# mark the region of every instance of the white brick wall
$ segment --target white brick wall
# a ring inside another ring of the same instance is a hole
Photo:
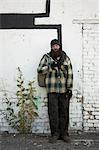
[[[82,32],[81,25],[76,24],[76,25],[71,22],[76,18],[81,19],[91,18],[95,19],[99,18],[99,1],[95,0],[88,1],[84,0],[76,0],[51,0],[50,16],[45,18],[36,18],[35,23],[38,24],[62,24],[62,38],[63,50],[68,54],[72,61],[74,74],[74,81],[73,96],[70,102],[70,129],[77,129],[75,130],[82,129],[86,130],[93,129],[99,129],[99,98],[98,100],[99,94],[99,88],[98,90],[99,84],[99,64],[98,66],[99,60],[99,24],[84,24],[83,37],[82,39]],[[0,30],[0,108],[2,108],[2,97],[1,93],[3,88],[2,85],[2,80],[7,83],[6,85],[6,89],[10,89],[11,91],[15,90],[16,67],[19,66],[21,67],[26,80],[31,80],[36,77],[36,72],[37,66],[41,57],[44,53],[49,51],[50,47],[49,43],[51,39],[57,37],[56,30],[49,30],[51,31],[45,30],[29,30],[23,29],[21,30]],[[46,0],[26,0],[27,3],[24,3],[24,0],[20,0],[20,3],[16,0],[8,2],[9,0],[4,1],[0,0],[1,2],[0,8],[0,12],[7,13],[45,13],[45,4]],[[41,96],[40,100],[39,111],[38,109],[39,114],[39,118],[35,122],[33,126],[33,132],[39,132],[43,133],[50,132],[49,125],[47,110],[47,105],[46,107],[47,100],[45,95],[45,91],[39,88],[36,82],[36,87],[39,95]],[[3,116],[0,113],[0,131],[4,131],[7,130],[11,132],[14,132],[6,123]],[[35,58],[33,57],[35,52]],[[83,65],[83,71],[81,70]],[[81,92],[83,87],[83,93]],[[82,40],[83,42],[83,48],[82,45]]]
[[[85,129],[99,129],[99,24],[86,24],[86,22],[83,26],[83,98],[84,96],[83,103],[83,109],[84,109],[83,113],[83,117],[84,125]]]

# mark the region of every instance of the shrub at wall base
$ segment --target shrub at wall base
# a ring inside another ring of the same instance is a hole
[[[21,71],[19,67],[18,66],[18,70],[17,83],[16,100],[14,108],[13,105],[13,101],[12,103],[11,98],[8,98],[8,96],[7,92],[4,93],[4,97],[3,102],[4,104],[5,102],[6,106],[4,109],[3,113],[7,121],[11,127],[15,129],[20,133],[30,133],[32,132],[32,128],[31,125],[35,119],[36,118],[38,117],[37,109],[38,111],[37,102],[37,98],[35,96],[36,89],[33,86],[34,81],[29,81],[27,87],[24,85],[24,79]]]

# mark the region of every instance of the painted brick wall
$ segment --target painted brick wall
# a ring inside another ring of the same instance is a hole
[[[86,24],[86,22],[83,26],[83,111],[84,109],[83,114],[84,119],[83,121],[84,129],[87,130],[95,130],[99,129],[99,24]]]
[[[0,32],[0,109],[3,109],[2,99],[3,97],[3,91],[4,89],[2,81],[3,81],[7,92],[11,94],[10,96],[15,103],[14,95],[16,87],[16,70],[17,66],[21,67],[25,80],[31,80],[35,77],[35,86],[37,90],[37,95],[39,95],[39,110],[38,108],[39,117],[40,118],[36,119],[33,125],[33,132],[39,133],[43,133],[50,132],[47,108],[47,100],[45,90],[38,87],[37,80],[37,71],[36,71],[39,61],[43,54],[50,50],[50,42],[52,39],[57,37],[57,31],[55,30],[29,29],[10,29],[12,30],[6,29],[1,29]],[[74,83],[73,96],[70,102],[70,129],[82,129],[82,99],[81,88],[82,84],[81,77],[81,40],[80,38],[81,34],[78,26],[72,25],[72,20],[78,15],[80,10],[75,11],[76,7],[80,9],[80,0],[76,0],[74,5],[74,1],[62,0],[51,0],[50,5],[50,13],[49,17],[43,17],[35,19],[35,24],[42,25],[50,24],[54,25],[61,24],[62,26],[62,39],[63,49],[68,55],[72,61],[74,72]],[[27,0],[24,3],[24,0],[20,0],[20,3],[17,2],[17,0],[12,1],[6,0],[6,2],[1,1],[0,9],[0,13],[45,13],[46,0]],[[4,131],[15,132],[7,123],[0,111],[0,131]],[[78,60],[75,56],[79,55]],[[76,37],[78,40],[75,41]],[[35,53],[35,58],[34,56]]]
[[[87,0],[71,0],[70,1],[66,0],[51,0],[50,6],[50,13],[49,17],[36,18],[34,23],[40,25],[51,24],[62,24],[62,39],[63,49],[68,55],[72,60],[74,75],[74,81],[73,96],[70,102],[70,130],[76,129],[76,130],[84,128],[86,130],[99,129],[99,103],[98,99],[99,95],[98,96],[99,90],[98,91],[99,81],[99,71],[98,73],[99,64],[98,66],[99,54],[98,50],[99,48],[98,44],[99,42],[99,24],[84,24],[83,29],[83,39],[82,36],[82,27],[81,29],[82,24],[78,25],[78,24],[74,25],[72,21],[76,18],[81,19],[86,19],[91,18],[95,19],[99,18],[99,1],[95,0],[91,0],[91,2]],[[6,29],[8,30],[0,30],[0,109],[4,108],[3,107],[2,100],[3,95],[2,94],[2,90],[4,89],[2,85],[2,81],[6,82],[5,83],[6,90],[11,93],[13,99],[13,91],[15,94],[15,85],[16,67],[19,66],[21,67],[26,80],[32,80],[34,77],[36,81],[36,86],[38,93],[40,102],[38,112],[40,117],[34,121],[33,128],[33,132],[40,133],[46,133],[50,132],[49,125],[47,110],[47,98],[44,90],[38,87],[36,77],[36,69],[38,64],[41,57],[44,53],[49,51],[50,47],[49,43],[51,39],[57,37],[56,29],[55,31],[51,30],[50,31],[46,30],[42,31],[43,30],[17,29],[12,30]],[[12,1],[6,0],[6,2],[1,0],[0,7],[0,12],[6,13],[37,13],[35,12],[41,13],[45,13],[45,8],[46,0],[25,0],[28,2],[24,3],[24,0],[20,0],[20,4],[15,0],[13,1],[17,3],[17,6]],[[14,132],[7,123],[0,111],[0,131],[5,131]],[[83,48],[82,45],[82,40],[83,42]],[[33,57],[35,53],[35,58]],[[81,69],[83,65],[83,70]]]

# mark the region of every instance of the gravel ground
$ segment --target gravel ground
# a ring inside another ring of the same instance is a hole
[[[34,134],[9,134],[4,133],[0,134],[0,150],[99,150],[99,134],[97,133],[74,133],[70,134],[71,140],[71,142],[70,143],[66,143],[60,140],[53,144],[49,143],[48,138],[49,140],[50,135],[38,134],[40,135]]]

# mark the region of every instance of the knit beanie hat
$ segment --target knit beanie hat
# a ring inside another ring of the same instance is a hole
[[[55,44],[57,44],[61,46],[60,42],[58,41],[60,40],[54,39],[51,41],[51,47]]]

